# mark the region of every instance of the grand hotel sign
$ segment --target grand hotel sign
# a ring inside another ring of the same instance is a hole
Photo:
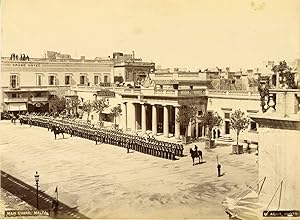
[[[40,64],[26,63],[12,63],[11,66],[26,67],[40,67],[41,65]]]

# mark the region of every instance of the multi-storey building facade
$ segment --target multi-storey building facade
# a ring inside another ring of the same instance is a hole
[[[121,77],[126,84],[126,85],[130,85],[136,87],[136,86],[140,86],[146,78],[150,73],[154,72],[155,68],[155,63],[151,62],[143,62],[141,58],[135,58],[134,52],[134,50],[132,54],[125,54],[117,52],[118,53],[113,53],[113,58],[115,62],[114,69],[114,76],[117,77]]]
[[[142,133],[151,133],[154,135],[162,135],[166,137],[174,137],[178,139],[183,135],[183,131],[176,119],[179,106],[187,103],[191,103],[195,105],[197,109],[197,116],[201,116],[208,110],[217,112],[223,119],[223,124],[213,130],[213,138],[218,139],[220,138],[226,141],[230,141],[235,140],[235,134],[230,126],[230,116],[235,110],[240,109],[248,115],[256,113],[260,111],[260,97],[258,91],[208,89],[211,84],[211,80],[206,79],[207,75],[203,72],[189,72],[177,71],[173,72],[167,71],[156,71],[149,74],[149,79],[148,77],[139,88],[117,87],[106,88],[113,92],[114,96],[109,98],[109,102],[111,106],[121,105],[122,113],[117,122],[123,130],[132,131],[137,131]],[[206,129],[197,117],[196,121],[190,124],[188,128],[188,136],[196,138],[201,137],[205,137],[207,133]],[[97,92],[97,88],[77,88],[73,87],[72,89],[78,96],[88,100],[92,100],[103,96]],[[251,142],[257,143],[257,127],[255,122],[251,122],[247,131],[240,135],[241,139]],[[96,123],[98,119],[97,113],[91,113],[91,117]],[[108,109],[107,113],[111,112]]]
[[[236,136],[230,126],[230,117],[235,110],[239,109],[249,115],[261,112],[260,99],[256,84],[249,86],[249,82],[256,80],[261,73],[257,70],[247,70],[247,74],[240,71],[234,72],[229,69],[223,70],[219,69],[191,72],[181,69],[155,70],[155,64],[151,62],[144,62],[140,59],[136,59],[133,54],[114,53],[112,58],[97,58],[93,60],[83,58],[79,59],[73,59],[67,55],[62,55],[54,52],[46,53],[46,58],[29,58],[18,60],[7,57],[2,58],[0,99],[3,109],[12,112],[27,111],[32,112],[49,111],[48,102],[52,95],[66,96],[68,98],[78,98],[82,101],[92,101],[98,98],[105,98],[110,107],[102,113],[109,115],[112,107],[120,105],[123,113],[118,117],[117,122],[123,130],[139,131],[143,133],[150,132],[155,135],[160,133],[167,137],[173,136],[178,139],[183,133],[182,129],[176,121],[176,117],[179,106],[187,102],[192,103],[197,107],[197,115],[201,116],[206,111],[215,111],[223,118],[223,124],[213,130],[213,138],[232,141]],[[188,127],[188,135],[196,138],[205,136],[207,131],[198,119]],[[249,129],[241,134],[240,138],[244,140],[257,143],[257,128],[256,123],[252,121],[249,125]],[[97,112],[91,112],[90,119],[95,123],[99,120]],[[119,84],[114,80],[121,77],[125,83]],[[295,62],[298,66],[300,62]]]
[[[10,57],[3,57],[1,63],[1,101],[3,110],[6,110],[10,112],[23,111],[35,112],[44,111],[48,111],[48,104],[49,98],[53,95],[64,95],[66,90],[74,86],[84,87],[87,86],[109,86],[113,81],[113,77],[114,63],[113,59],[108,58],[104,59],[89,60],[82,57],[79,59],[73,59],[69,57],[65,59],[57,58],[52,56],[44,58],[17,59]]]

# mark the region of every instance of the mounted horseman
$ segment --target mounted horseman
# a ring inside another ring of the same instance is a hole
[[[64,139],[64,132],[62,128],[56,125],[53,125],[51,128],[51,132],[53,132],[55,136],[55,140],[56,139],[56,135],[62,134],[62,135]]]
[[[195,165],[194,163],[194,159],[198,157],[199,159],[199,164],[201,163],[203,159],[202,155],[202,151],[197,149],[199,148],[195,145],[195,149],[194,151],[191,147],[190,149],[190,153],[193,161],[193,166]]]

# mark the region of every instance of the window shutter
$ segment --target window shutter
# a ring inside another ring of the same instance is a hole
[[[65,85],[70,85],[71,84],[70,79],[71,81],[71,77],[67,75],[65,77]]]
[[[85,85],[88,85],[89,81],[89,79],[87,75],[86,75],[85,79],[86,77]]]
[[[55,76],[55,85],[59,85],[59,81],[58,77]]]
[[[39,74],[37,74],[36,77],[36,85],[40,86],[41,84],[42,78],[41,80],[42,76]]]
[[[19,85],[20,81],[19,76],[16,76],[16,87],[19,88]]]
[[[12,84],[12,75],[10,75],[10,87],[14,86]]]

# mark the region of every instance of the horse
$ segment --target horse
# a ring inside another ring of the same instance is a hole
[[[54,132],[55,138],[56,140],[56,135],[62,134],[62,135],[64,139],[64,133],[62,129],[56,126],[52,126],[51,131],[52,132]]]
[[[23,117],[21,116],[20,115],[19,120],[20,124],[23,125],[25,121]]]
[[[190,152],[193,162],[193,167],[194,165],[194,160],[197,156],[199,159],[199,164],[200,164],[203,158],[202,155],[202,151],[200,150],[194,150],[191,148],[190,147]]]
[[[16,121],[17,119],[15,115],[11,115],[10,118],[11,116],[11,123],[16,124]]]

